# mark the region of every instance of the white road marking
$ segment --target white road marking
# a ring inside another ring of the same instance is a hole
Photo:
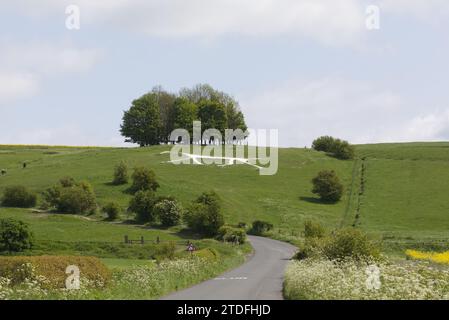
[[[245,277],[228,277],[230,278],[222,277],[216,277],[218,278],[214,278],[214,280],[246,280],[249,278]]]

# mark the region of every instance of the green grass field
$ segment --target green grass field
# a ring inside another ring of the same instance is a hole
[[[356,225],[376,236],[384,237],[387,249],[402,251],[404,247],[438,246],[447,248],[449,236],[449,203],[447,195],[449,188],[449,143],[412,143],[404,144],[356,145],[357,155],[365,164],[365,192],[359,196],[361,160],[341,161],[310,149],[300,149],[288,148],[279,150],[279,172],[273,176],[260,176],[255,168],[243,165],[223,167],[211,166],[177,165],[165,163],[170,155],[160,153],[169,149],[168,145],[146,148],[96,148],[29,146],[0,146],[0,169],[7,169],[7,174],[0,177],[0,193],[5,186],[19,184],[26,186],[39,193],[64,176],[71,176],[78,180],[88,180],[93,186],[100,206],[111,200],[118,201],[125,209],[131,196],[124,192],[128,186],[114,186],[110,184],[114,167],[120,160],[125,160],[131,168],[137,166],[147,166],[154,170],[161,186],[157,194],[175,196],[186,206],[203,191],[216,190],[223,200],[223,209],[228,223],[251,222],[257,219],[265,220],[274,224],[273,237],[294,241],[300,238],[304,220],[310,218],[321,222],[331,229],[354,223],[357,205],[360,201],[360,214]],[[0,217],[13,216],[30,223],[38,240],[70,242],[93,241],[121,242],[125,234],[135,238],[155,239],[158,235],[162,240],[185,240],[186,236],[177,228],[162,230],[117,222],[113,223],[104,221],[100,214],[84,217],[67,215],[35,213],[27,209],[0,208]],[[344,198],[337,204],[321,204],[312,193],[310,180],[321,169],[334,169],[346,187]],[[27,169],[22,168],[23,161],[28,163]]]

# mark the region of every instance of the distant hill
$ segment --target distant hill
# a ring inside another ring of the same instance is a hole
[[[387,247],[394,251],[408,247],[448,246],[449,240],[449,143],[409,143],[403,144],[356,145],[357,160],[343,161],[332,158],[323,153],[308,149],[285,148],[279,150],[279,172],[273,176],[260,176],[255,168],[244,165],[222,167],[212,166],[177,165],[165,163],[169,155],[160,153],[169,150],[169,146],[158,146],[146,148],[102,148],[23,146],[0,146],[0,169],[7,169],[7,174],[0,177],[0,192],[6,185],[19,184],[25,185],[36,191],[42,191],[63,176],[71,176],[77,179],[90,181],[93,185],[100,205],[112,200],[118,201],[123,206],[127,205],[130,195],[123,192],[127,186],[110,186],[114,166],[121,160],[127,161],[130,167],[146,165],[155,171],[161,187],[158,193],[162,195],[173,195],[186,205],[202,192],[212,189],[216,190],[223,200],[225,214],[229,223],[245,222],[250,223],[256,219],[269,221],[275,225],[272,237],[294,241],[300,238],[304,219],[315,219],[332,228],[354,224],[374,235],[385,238]],[[347,189],[342,201],[336,204],[321,204],[312,193],[310,180],[322,169],[334,169]],[[0,208],[0,215],[10,215],[20,209]],[[44,220],[34,219],[34,223],[48,223]],[[23,161],[28,163],[27,169],[22,168]]]

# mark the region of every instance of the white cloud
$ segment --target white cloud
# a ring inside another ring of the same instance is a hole
[[[409,15],[424,20],[428,22],[433,22],[437,19],[443,18],[449,14],[449,1],[445,0],[380,0],[381,7],[385,12],[403,15]]]
[[[449,140],[449,108],[445,110],[437,110],[423,115],[419,115],[415,117],[405,125],[403,137],[398,137],[398,141],[411,141],[418,140],[422,141],[437,140]]]
[[[361,33],[365,31],[365,7],[357,0],[336,1],[332,0],[191,0],[136,0],[102,1],[80,0],[73,2],[80,7],[81,19],[81,30],[84,23],[90,24],[105,23],[110,27],[119,29],[130,28],[158,37],[198,37],[211,38],[234,34],[259,37],[287,35],[310,38],[326,44],[345,44],[350,43],[359,37]],[[33,0],[17,0],[15,5],[33,15],[41,14],[45,9],[53,14],[64,14],[64,7],[71,1],[50,0],[40,1],[38,6]]]
[[[0,43],[0,105],[12,101],[17,98],[23,98],[31,96],[38,92],[40,82],[45,81],[46,77],[59,75],[67,73],[76,73],[85,72],[91,69],[99,59],[99,53],[97,50],[85,49],[78,49],[71,46],[34,43],[19,44],[5,43]]]
[[[355,143],[426,140],[437,140],[449,138],[449,109],[441,112],[422,114],[422,107],[414,106],[408,101],[391,91],[373,87],[367,84],[336,78],[327,78],[309,82],[301,81],[292,81],[271,89],[256,93],[241,100],[241,104],[249,126],[256,129],[279,129],[280,145],[285,146],[297,146],[310,145],[313,139],[321,135],[331,135],[340,137]]]
[[[75,48],[69,45],[60,44],[24,43],[18,44],[4,44],[0,46],[0,69],[25,70],[42,74],[72,73],[83,72],[90,70],[98,60],[100,55],[98,50],[90,49],[81,49]]]
[[[34,94],[38,91],[38,83],[37,78],[30,74],[11,73],[9,74],[0,74],[0,104],[7,103],[21,97],[28,97]]]

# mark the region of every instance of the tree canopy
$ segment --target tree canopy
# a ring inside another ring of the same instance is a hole
[[[126,142],[136,143],[142,146],[153,145],[170,142],[170,133],[175,129],[186,129],[192,138],[192,127],[193,121],[202,121],[202,133],[207,129],[218,129],[225,138],[225,129],[241,129],[244,133],[247,129],[243,113],[242,113],[238,103],[232,96],[217,90],[206,84],[199,84],[192,88],[183,88],[176,94],[168,92],[159,87],[155,87],[149,92],[132,102],[131,107],[124,113],[120,131]]]

